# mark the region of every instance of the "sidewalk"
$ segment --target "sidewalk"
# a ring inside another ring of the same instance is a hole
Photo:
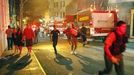
[[[134,38],[129,38],[128,41],[132,43],[134,43]]]
[[[3,57],[5,58],[1,59],[0,60],[0,75],[46,75],[46,74],[41,67],[34,53],[32,51],[31,56],[27,55],[27,49],[24,47],[22,51],[22,54],[21,55],[17,54],[15,55],[11,54],[13,53],[13,50],[7,50],[3,53]]]

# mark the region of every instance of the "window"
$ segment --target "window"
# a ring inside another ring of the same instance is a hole
[[[65,7],[65,1],[62,1],[62,7]]]
[[[63,12],[63,19],[65,16],[65,12]]]
[[[58,8],[58,2],[55,2],[54,5],[55,8]]]

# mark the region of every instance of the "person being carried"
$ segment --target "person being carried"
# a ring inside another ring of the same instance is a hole
[[[70,24],[67,24],[67,28],[63,31],[64,35],[65,33],[69,44],[71,44],[71,36],[70,31],[71,29]]]
[[[72,23],[68,23],[69,26],[70,27],[65,30],[64,31],[64,32],[67,36],[69,43],[71,46],[71,54],[77,54],[76,50],[77,46],[77,41],[78,29],[79,28],[75,27],[73,23],[71,24]]]

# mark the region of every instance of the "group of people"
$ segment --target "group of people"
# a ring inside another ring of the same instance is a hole
[[[67,25],[67,29],[64,30],[63,33],[66,34],[67,37],[67,40],[68,40],[69,44],[71,45],[71,54],[77,54],[76,49],[77,48],[77,37],[82,33],[82,38],[83,38],[83,41],[84,43],[83,44],[85,45],[87,43],[85,43],[86,42],[86,32],[85,31],[83,32],[83,28],[85,28],[84,30],[86,29],[83,24],[83,26],[82,29],[81,29],[82,31],[79,31],[79,28],[74,25],[73,23],[68,23],[68,25]],[[58,36],[60,34],[60,31],[56,29],[56,26],[54,25],[54,30],[51,31],[51,33],[50,33],[50,39],[53,42],[53,47],[56,55],[57,54],[57,49],[56,49],[56,46],[58,41]],[[80,32],[82,32],[80,33]],[[84,37],[84,38],[83,37]]]
[[[124,52],[126,48],[126,44],[128,41],[128,39],[126,35],[126,23],[123,21],[118,21],[114,30],[109,33],[104,42],[104,56],[105,66],[104,70],[98,72],[99,75],[109,74],[112,69],[112,68],[114,64],[115,70],[117,75],[124,75],[124,71],[123,56],[123,52]],[[8,49],[13,49],[11,41],[13,36],[13,39],[15,47],[15,53],[19,48],[19,54],[21,54],[22,48],[22,46],[25,39],[26,43],[26,46],[28,50],[28,54],[30,54],[32,49],[32,44],[34,37],[35,36],[33,31],[29,24],[27,25],[25,29],[22,32],[21,28],[17,27],[17,30],[13,29],[12,30],[10,26],[9,25],[7,30],[6,30],[8,46]],[[86,29],[83,24],[82,27],[79,31],[79,28],[77,27],[72,23],[68,23],[67,28],[64,32],[66,35],[71,48],[71,54],[77,54],[76,50],[77,46],[77,37],[79,36],[79,32],[81,36],[83,41],[83,45],[84,47],[87,41],[86,35],[87,29]],[[50,39],[53,43],[53,46],[56,56],[58,53],[56,48],[58,40],[58,36],[60,33],[60,32],[57,28],[56,30],[56,25],[53,25],[54,29],[51,31],[50,35]]]
[[[109,73],[111,72],[113,64],[115,66],[115,70],[117,75],[124,75],[124,71],[123,56],[123,52],[124,52],[126,48],[126,44],[128,41],[128,39],[126,35],[126,23],[123,21],[118,21],[116,24],[116,26],[114,30],[109,33],[105,40],[104,45],[104,56],[105,66],[104,70],[98,72],[98,75],[110,74]],[[77,36],[79,35],[78,33],[79,29],[72,24],[68,23],[70,24],[66,26],[68,26],[66,30],[63,32],[66,34],[68,41],[71,46],[71,54],[76,54],[77,42]],[[53,46],[55,51],[55,54],[57,54],[57,50],[56,47],[58,39],[58,36],[60,32],[58,32],[60,31],[56,29],[56,26],[54,26],[54,30],[52,31],[51,32],[51,38],[53,42]],[[87,42],[86,34],[87,30],[84,26],[83,24],[82,27],[80,30],[80,34],[82,38],[83,42],[83,45],[84,47]]]
[[[29,24],[27,24],[27,25],[24,29],[23,31],[19,26],[16,28],[11,28],[9,24],[8,29],[6,29],[7,38],[8,50],[13,49],[13,44],[14,46],[14,54],[18,53],[18,51],[20,55],[22,51],[22,48],[24,45],[26,41],[26,46],[28,50],[28,55],[30,55],[32,48],[33,40],[35,35],[34,32]]]

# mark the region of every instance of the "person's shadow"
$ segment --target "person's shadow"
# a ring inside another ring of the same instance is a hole
[[[84,73],[85,72],[89,74],[94,74],[98,73],[98,70],[101,69],[102,65],[103,66],[101,62],[98,62],[98,61],[88,57],[78,54],[76,55],[75,56],[79,58],[79,63],[84,67],[81,69]]]
[[[1,60],[0,58],[0,68],[2,68],[8,64],[12,64],[13,63],[19,58],[19,54],[15,55],[12,54],[4,56]]]
[[[56,58],[54,58],[54,60],[57,64],[64,65],[65,65],[66,69],[71,70],[73,70],[73,67],[71,66],[72,62],[73,61],[69,58],[63,56],[59,54],[58,55],[57,53]]]
[[[24,56],[15,62],[10,64],[9,65],[7,68],[9,71],[4,75],[13,75],[15,71],[19,70],[24,68],[32,62],[32,59],[30,59],[30,55],[24,55]]]

